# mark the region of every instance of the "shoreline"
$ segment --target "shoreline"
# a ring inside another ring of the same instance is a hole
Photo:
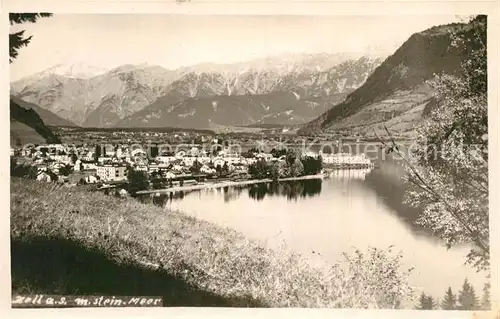
[[[236,186],[250,185],[254,184],[269,183],[274,181],[271,179],[260,179],[258,180],[234,181],[230,181],[226,182],[201,184],[185,186],[178,186],[169,188],[154,190],[145,190],[136,192],[136,195],[143,195],[160,193],[165,193],[185,191],[203,190],[204,189],[220,188]],[[296,181],[300,180],[321,179],[325,178],[325,174],[317,174],[315,175],[310,175],[294,177],[282,178],[278,179],[277,182]]]
[[[178,186],[154,190],[144,190],[136,192],[136,195],[158,194],[186,191],[191,191],[218,188],[249,185],[274,182],[269,178],[265,179],[256,179],[240,181],[213,182],[184,186]],[[320,179],[327,178],[328,174],[326,173],[320,173],[320,174],[300,176],[296,177],[279,178],[276,182],[297,181],[301,180]],[[326,164],[325,170],[330,171],[342,169],[366,169],[368,168],[373,169],[377,167],[376,165],[344,166],[330,165]]]

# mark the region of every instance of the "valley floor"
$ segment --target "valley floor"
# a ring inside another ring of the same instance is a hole
[[[168,211],[152,205],[142,204],[133,199],[122,199],[55,184],[46,184],[24,179],[11,178],[11,269],[13,294],[32,293],[85,295],[89,294],[163,296],[165,306],[288,307],[319,307],[388,308],[401,305],[407,294],[395,295],[391,281],[380,280],[380,273],[372,261],[363,262],[358,254],[346,272],[340,267],[329,265],[313,266],[301,257],[286,250],[269,250],[232,230],[189,217],[180,212]],[[403,276],[396,278],[398,292],[406,292]],[[376,253],[378,264],[387,265],[380,253]]]

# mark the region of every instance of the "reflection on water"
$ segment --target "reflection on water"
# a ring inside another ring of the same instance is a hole
[[[245,190],[249,197],[256,200],[262,200],[266,197],[279,196],[285,197],[289,200],[296,200],[307,197],[312,197],[321,193],[322,179],[311,179],[309,180],[295,181],[290,181],[275,183],[262,183],[242,186],[226,187],[215,189],[198,190],[187,192],[183,191],[179,192],[161,193],[152,196],[148,195],[140,198],[141,202],[146,203],[152,203],[158,206],[163,207],[176,200],[182,200],[187,194],[193,194],[222,193],[225,202],[236,200]]]
[[[268,183],[218,189],[214,189],[167,195],[145,199],[152,200],[155,204],[184,212],[192,216],[235,229],[250,238],[263,241],[271,247],[279,247],[283,242],[292,249],[311,259],[332,262],[339,261],[342,252],[350,251],[353,246],[362,249],[372,246],[384,249],[392,245],[403,252],[405,266],[415,268],[411,283],[436,297],[441,297],[448,286],[457,291],[466,276],[477,289],[482,289],[484,278],[473,269],[463,266],[464,258],[468,251],[468,247],[456,247],[450,250],[428,232],[416,226],[414,222],[418,215],[418,210],[403,204],[404,186],[401,180],[403,170],[397,163],[391,162],[372,170],[351,170],[333,172],[327,179],[306,180],[290,182]]]
[[[264,183],[251,185],[248,190],[249,197],[256,200],[263,200],[267,196],[271,197],[274,196],[281,196],[286,198],[289,200],[296,200],[308,197],[313,197],[320,194],[322,182],[321,179],[310,179],[312,180],[295,181],[291,181],[276,183]]]
[[[371,168],[368,168],[364,169],[342,170],[333,170],[327,177],[346,181],[347,182],[354,180],[365,180],[367,175],[373,170]]]

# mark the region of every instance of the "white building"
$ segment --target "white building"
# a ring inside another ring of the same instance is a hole
[[[216,170],[206,165],[204,165],[200,168],[200,172],[204,174],[215,174],[216,172]]]
[[[51,155],[50,158],[58,162],[65,163],[67,164],[71,162],[71,157],[69,155],[65,155],[58,154],[54,155]]]
[[[94,152],[90,151],[88,152],[84,155],[82,159],[86,161],[93,161],[94,159]]]
[[[77,159],[74,164],[74,168],[73,166],[74,171],[81,171],[83,167],[82,166],[82,161],[79,159]]]
[[[133,168],[137,171],[143,171],[147,172],[148,171],[148,167],[149,166],[140,164],[138,165],[137,165]]]
[[[205,164],[209,164],[211,160],[212,159],[208,156],[202,156],[197,158],[200,163]]]
[[[172,156],[167,156],[161,155],[163,156],[158,156],[154,159],[156,159],[156,161],[166,164],[168,164],[172,161],[176,159],[176,157]]]
[[[225,162],[225,161],[222,157],[218,157],[214,159],[213,162],[214,167],[216,167],[220,165],[221,167],[224,166]]]
[[[110,164],[106,165],[98,165],[96,169],[96,173],[99,178],[105,181],[121,181],[126,179],[127,178],[126,173],[126,166],[118,165],[113,165]]]
[[[177,175],[172,172],[168,172],[165,174],[165,178],[170,179],[172,179],[176,177],[176,176]]]
[[[112,158],[113,157],[109,157],[107,156],[105,157],[99,157],[98,160],[99,163],[104,163],[111,162]]]
[[[135,149],[130,152],[130,156],[133,157],[147,157],[147,152],[142,149],[139,148]]]
[[[194,163],[196,159],[195,157],[184,157],[183,160],[183,164],[186,166],[191,167]]]
[[[97,167],[97,165],[93,162],[86,161],[82,161],[81,163],[82,167],[82,170],[95,170]]]
[[[96,183],[98,181],[97,177],[93,175],[90,175],[85,177],[85,182],[91,184]]]
[[[66,151],[66,147],[61,144],[49,144],[47,145],[41,145],[36,147],[37,152],[38,151],[42,151],[40,150],[44,149],[48,150],[48,153],[54,154],[65,153]]]
[[[350,154],[346,153],[338,153],[336,154],[321,154],[322,156],[323,163],[330,164],[335,164],[339,165],[343,164],[360,165],[370,165],[371,161],[367,158],[366,158],[365,154],[355,155]]]

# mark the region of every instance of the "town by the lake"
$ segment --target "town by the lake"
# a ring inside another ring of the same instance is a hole
[[[427,15],[270,15],[121,14],[9,13],[10,103],[10,183],[10,268],[12,308],[123,307],[210,307],[400,309],[489,312],[497,308],[498,273],[493,251],[489,192],[495,188],[487,163],[496,161],[489,147],[488,113],[487,26],[492,24],[487,16]]]

